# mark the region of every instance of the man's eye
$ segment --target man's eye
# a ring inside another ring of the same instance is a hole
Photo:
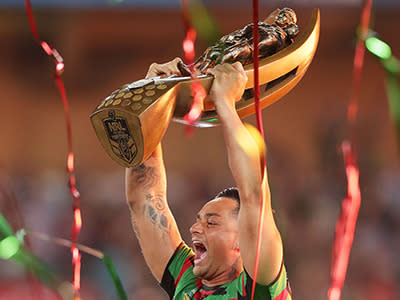
[[[217,225],[217,224],[213,222],[209,222],[208,220],[207,225]]]

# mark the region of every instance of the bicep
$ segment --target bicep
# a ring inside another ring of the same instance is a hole
[[[182,240],[175,221],[171,212],[167,204],[166,200],[156,195],[147,194],[142,204],[135,207],[137,205],[130,205],[131,209],[131,213],[132,223],[146,262],[156,279],[160,282],[164,271],[167,264],[172,255]]]
[[[181,237],[178,230],[176,223],[166,201],[165,174],[163,167],[159,162],[150,159],[146,164],[135,169],[126,169],[126,192],[127,202],[130,208],[131,214],[132,225],[134,229],[146,261],[156,279],[160,281],[168,261],[181,241]]]

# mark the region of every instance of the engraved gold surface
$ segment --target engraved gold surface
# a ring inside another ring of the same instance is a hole
[[[148,90],[150,91],[145,92],[145,95],[151,97],[149,96],[153,96],[157,93],[156,92],[152,90]]]
[[[151,90],[155,88],[155,86],[156,85],[152,84],[145,87],[146,90]]]
[[[129,98],[133,96],[134,95],[130,92],[129,92],[125,94],[124,97],[125,98]]]
[[[121,103],[121,99],[118,99],[114,101],[113,105],[116,106],[114,105],[119,105]]]
[[[99,109],[103,107],[105,103],[106,102],[103,102],[99,105],[98,105],[97,109]]]
[[[141,100],[143,97],[144,96],[138,95],[134,95],[136,96],[132,97],[132,100],[136,102]]]
[[[134,94],[139,94],[143,93],[144,89],[142,88],[140,88],[133,91]]]
[[[116,96],[117,99],[123,96],[125,94],[122,92],[120,93]]]
[[[160,90],[163,90],[167,88],[167,85],[163,84],[159,84],[161,85],[157,85],[156,88]]]
[[[105,104],[105,107],[109,106],[113,101],[113,99],[108,100]]]
[[[122,106],[129,106],[131,104],[131,100],[125,100],[122,102]]]
[[[131,109],[135,111],[140,109],[142,106],[140,103],[134,103],[131,105]]]
[[[153,100],[154,99],[150,98],[147,97],[143,99],[142,102],[144,104],[150,104]]]

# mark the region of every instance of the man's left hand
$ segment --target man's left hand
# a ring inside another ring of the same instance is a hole
[[[208,70],[207,73],[212,75],[215,77],[210,92],[210,98],[214,103],[216,107],[217,111],[227,106],[229,108],[234,108],[237,101],[242,97],[244,90],[246,84],[248,79],[246,74],[241,63],[240,62],[236,62],[232,64],[226,64],[218,65],[214,68]]]

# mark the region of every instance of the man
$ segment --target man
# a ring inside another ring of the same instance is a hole
[[[247,78],[241,63],[219,65],[207,72],[215,77],[210,93],[210,98],[214,102],[223,130],[230,166],[237,188],[228,189],[218,194],[216,198],[206,203],[197,215],[196,222],[191,228],[193,251],[183,242],[173,216],[166,201],[166,177],[160,144],[153,153],[141,166],[126,170],[126,195],[132,218],[132,223],[146,261],[154,276],[172,299],[251,299],[256,254],[259,216],[262,205],[262,193],[264,197],[264,216],[262,230],[262,239],[254,299],[291,299],[290,290],[287,285],[286,272],[283,263],[283,250],[281,239],[273,218],[267,181],[262,182],[260,156],[256,144],[242,123],[235,110],[235,102],[242,97]],[[146,77],[180,74],[178,66],[180,58],[165,64],[152,64]]]

